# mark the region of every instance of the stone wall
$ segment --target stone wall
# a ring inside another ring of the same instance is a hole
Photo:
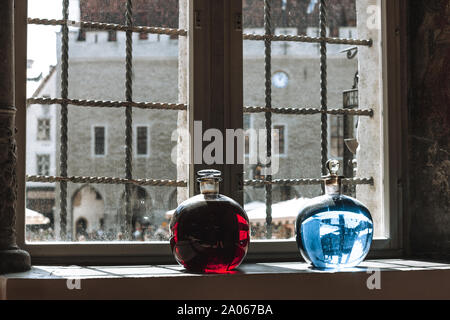
[[[409,190],[408,194],[409,208],[407,214],[410,226],[410,245],[411,253],[417,255],[433,255],[437,257],[450,256],[450,162],[449,158],[450,146],[450,110],[449,106],[450,96],[450,0],[434,0],[432,1],[410,1],[410,22],[409,26],[410,64],[409,119]]]

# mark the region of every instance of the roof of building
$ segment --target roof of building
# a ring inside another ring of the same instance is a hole
[[[272,23],[273,27],[297,27],[299,35],[305,33],[307,27],[319,27],[319,7],[318,0],[274,0],[272,3]],[[133,0],[133,24],[143,26],[150,26],[178,28],[178,4],[179,0]],[[84,21],[106,22],[110,23],[125,24],[125,1],[121,0],[80,0],[80,19]],[[337,36],[337,27],[346,26],[356,26],[356,13],[355,0],[328,0],[327,20],[332,36]],[[264,25],[264,1],[260,0],[243,0],[243,18],[244,28],[262,28]],[[282,10],[285,5],[286,10]]]
[[[42,90],[49,80],[55,73],[56,69],[56,66],[50,66],[50,70],[49,72],[42,80],[39,84],[37,88],[33,93],[31,97],[31,98],[35,98],[39,96]]]

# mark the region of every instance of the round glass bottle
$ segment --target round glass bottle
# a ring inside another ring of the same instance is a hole
[[[330,175],[323,177],[323,181],[325,189],[325,195],[311,199],[299,212],[296,222],[296,239],[298,247],[304,259],[315,267],[321,269],[336,269],[358,265],[365,257],[369,251],[373,235],[373,221],[370,213],[366,206],[354,198],[341,194],[341,181],[343,177],[338,176],[339,164],[338,160],[329,160],[326,165]]]
[[[216,170],[202,170],[197,173],[201,194],[192,197],[180,204],[175,211],[170,223],[170,242],[171,248],[177,262],[190,271],[199,272],[225,272],[238,267],[243,260],[247,252],[250,240],[249,220],[245,211],[236,201],[219,193],[219,183],[221,179],[221,172]]]

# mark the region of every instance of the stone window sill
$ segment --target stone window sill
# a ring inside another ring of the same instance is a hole
[[[134,266],[94,266],[90,267],[72,266],[33,266],[29,272],[0,275],[0,299],[139,299],[216,300],[220,299],[235,300],[273,300],[312,299],[450,299],[450,264],[400,259],[367,260],[358,267],[337,272],[313,270],[304,263],[297,262],[242,264],[238,271],[227,274],[193,274],[176,265]],[[381,288],[368,289],[368,283]],[[377,282],[375,270],[380,271]]]

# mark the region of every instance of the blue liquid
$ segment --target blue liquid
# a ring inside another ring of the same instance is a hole
[[[324,206],[313,206],[313,210],[307,210],[308,214],[305,215],[300,219],[301,223],[300,229],[301,235],[301,239],[297,238],[297,242],[301,241],[300,249],[303,257],[317,268],[324,269],[336,269],[355,266],[359,264],[365,257],[369,251],[373,235],[373,226],[372,219],[368,210],[360,203],[354,199],[342,195],[334,198],[326,195],[319,203],[328,204]]]

